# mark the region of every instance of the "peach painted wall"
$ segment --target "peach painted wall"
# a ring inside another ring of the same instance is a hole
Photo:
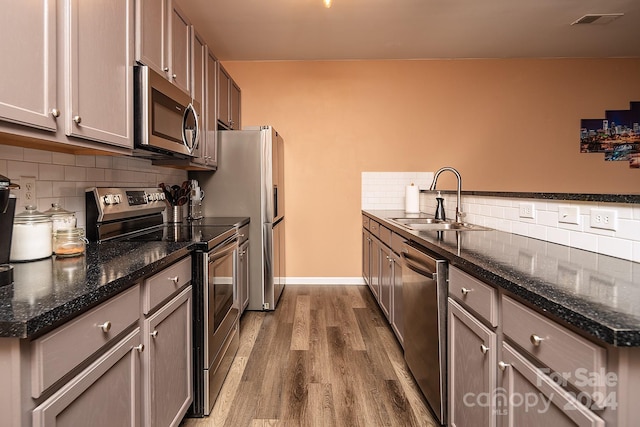
[[[628,109],[630,101],[640,101],[640,59],[591,60],[587,59],[542,59],[538,60],[470,60],[295,62],[224,62],[225,66],[242,89],[242,125],[271,124],[285,137],[287,220],[287,277],[356,277],[360,275],[360,179],[362,171],[434,171],[445,165],[456,167],[463,177],[463,190],[605,193],[640,193],[640,170],[631,170],[626,162],[605,162],[601,154],[580,154],[579,149],[580,118],[603,118],[605,109]],[[456,187],[451,174],[444,174],[440,184],[444,189]]]

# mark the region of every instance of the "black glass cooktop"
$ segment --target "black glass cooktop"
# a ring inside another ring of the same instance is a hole
[[[183,223],[166,224],[133,234],[122,237],[116,240],[122,241],[163,242],[185,242],[200,243],[211,246],[223,241],[227,238],[233,235],[236,229],[231,225],[191,225]]]

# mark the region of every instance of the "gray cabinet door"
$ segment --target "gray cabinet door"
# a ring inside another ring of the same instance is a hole
[[[166,18],[167,12],[166,0],[136,0],[136,60],[152,69],[163,76],[167,76],[168,66],[166,35],[168,30]]]
[[[562,427],[566,426],[591,427],[602,427],[606,424],[602,419],[574,399],[575,393],[571,394],[561,388],[542,371],[531,363],[527,359],[508,344],[503,344],[501,361],[504,368],[501,379],[503,395],[497,397],[499,413],[504,427],[532,427],[545,426]]]
[[[65,111],[65,131],[67,135],[108,143],[127,148],[132,147],[133,91],[134,30],[133,25],[134,9],[133,0],[127,0],[115,2],[108,0],[90,1],[68,0],[63,7],[65,20],[69,24],[65,26],[64,85],[67,100]]]
[[[391,256],[394,254],[385,246],[381,245],[380,270],[379,302],[381,309],[389,321],[390,319],[390,314],[391,298],[393,275],[393,264]]]
[[[0,89],[0,119],[47,130],[56,131],[55,110],[60,109],[56,95],[56,0],[36,0],[28,2],[18,1],[3,2],[0,17],[0,57],[4,59]]]
[[[448,373],[449,391],[449,418],[451,427],[460,427],[469,426],[480,427],[484,426],[491,427],[496,426],[496,416],[492,397],[496,391],[497,335],[481,323],[449,297],[449,325],[449,369]]]
[[[192,372],[192,313],[191,286],[189,286],[144,322],[144,341],[148,350],[144,353],[143,368],[144,406],[143,410],[145,426],[177,426],[182,419],[193,399]]]
[[[187,17],[180,11],[175,2],[172,2],[170,21],[170,31],[171,37],[170,41],[171,63],[171,81],[177,86],[187,93],[191,94],[190,46],[191,42],[190,34],[191,26]]]
[[[140,352],[145,350],[140,346],[140,329],[136,328],[97,360],[32,411],[33,427],[89,426],[93,427],[140,426],[140,376]]]
[[[404,346],[404,320],[403,301],[402,278],[402,265],[401,258],[392,251],[393,275],[393,282],[391,300],[391,325],[401,345]]]
[[[239,87],[235,82],[236,81],[230,80],[230,98],[229,100],[230,104],[229,108],[230,114],[230,125],[231,129],[236,130],[241,129],[241,91]]]
[[[198,34],[192,25],[193,55],[192,54],[193,69],[193,80],[192,85],[193,89],[192,93],[193,99],[199,103],[200,107],[199,115],[200,133],[198,145],[194,152],[195,156],[193,160],[195,163],[206,164],[206,149],[208,133],[206,116],[207,117],[206,88],[206,63],[208,52],[204,39]]]
[[[362,276],[366,284],[369,285],[370,283],[370,271],[371,243],[371,239],[369,231],[363,228],[362,233],[362,244],[363,248],[362,253]]]
[[[379,292],[381,269],[381,245],[379,241],[371,236],[370,257],[370,275],[369,286],[377,301],[378,301],[379,297]]]
[[[218,109],[217,102],[218,91],[217,84],[217,61],[214,55],[208,50],[206,57],[206,83],[205,87],[206,93],[206,130],[205,165],[217,167],[217,161],[218,157],[217,152],[217,114]]]
[[[240,294],[240,314],[243,313],[249,302],[249,276],[250,272],[249,267],[249,240],[247,240],[239,246],[238,259],[238,287]]]
[[[226,128],[230,128],[230,84],[231,78],[224,68],[218,63],[218,115],[217,117],[219,122]]]

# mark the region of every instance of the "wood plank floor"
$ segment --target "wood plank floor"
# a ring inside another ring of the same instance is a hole
[[[202,419],[184,419],[182,427],[303,426],[436,426],[423,398],[405,364],[401,348],[390,327],[366,286],[299,286],[287,285],[275,312],[246,312],[241,320],[240,345],[237,355],[210,416]]]

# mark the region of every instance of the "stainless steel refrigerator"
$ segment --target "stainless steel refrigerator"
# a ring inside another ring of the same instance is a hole
[[[250,216],[249,265],[250,272],[249,301],[247,310],[274,310],[284,287],[285,265],[284,153],[282,137],[269,125],[236,131],[218,131],[218,169],[212,174],[198,174],[205,197],[203,201],[203,214],[208,217],[213,216]]]

